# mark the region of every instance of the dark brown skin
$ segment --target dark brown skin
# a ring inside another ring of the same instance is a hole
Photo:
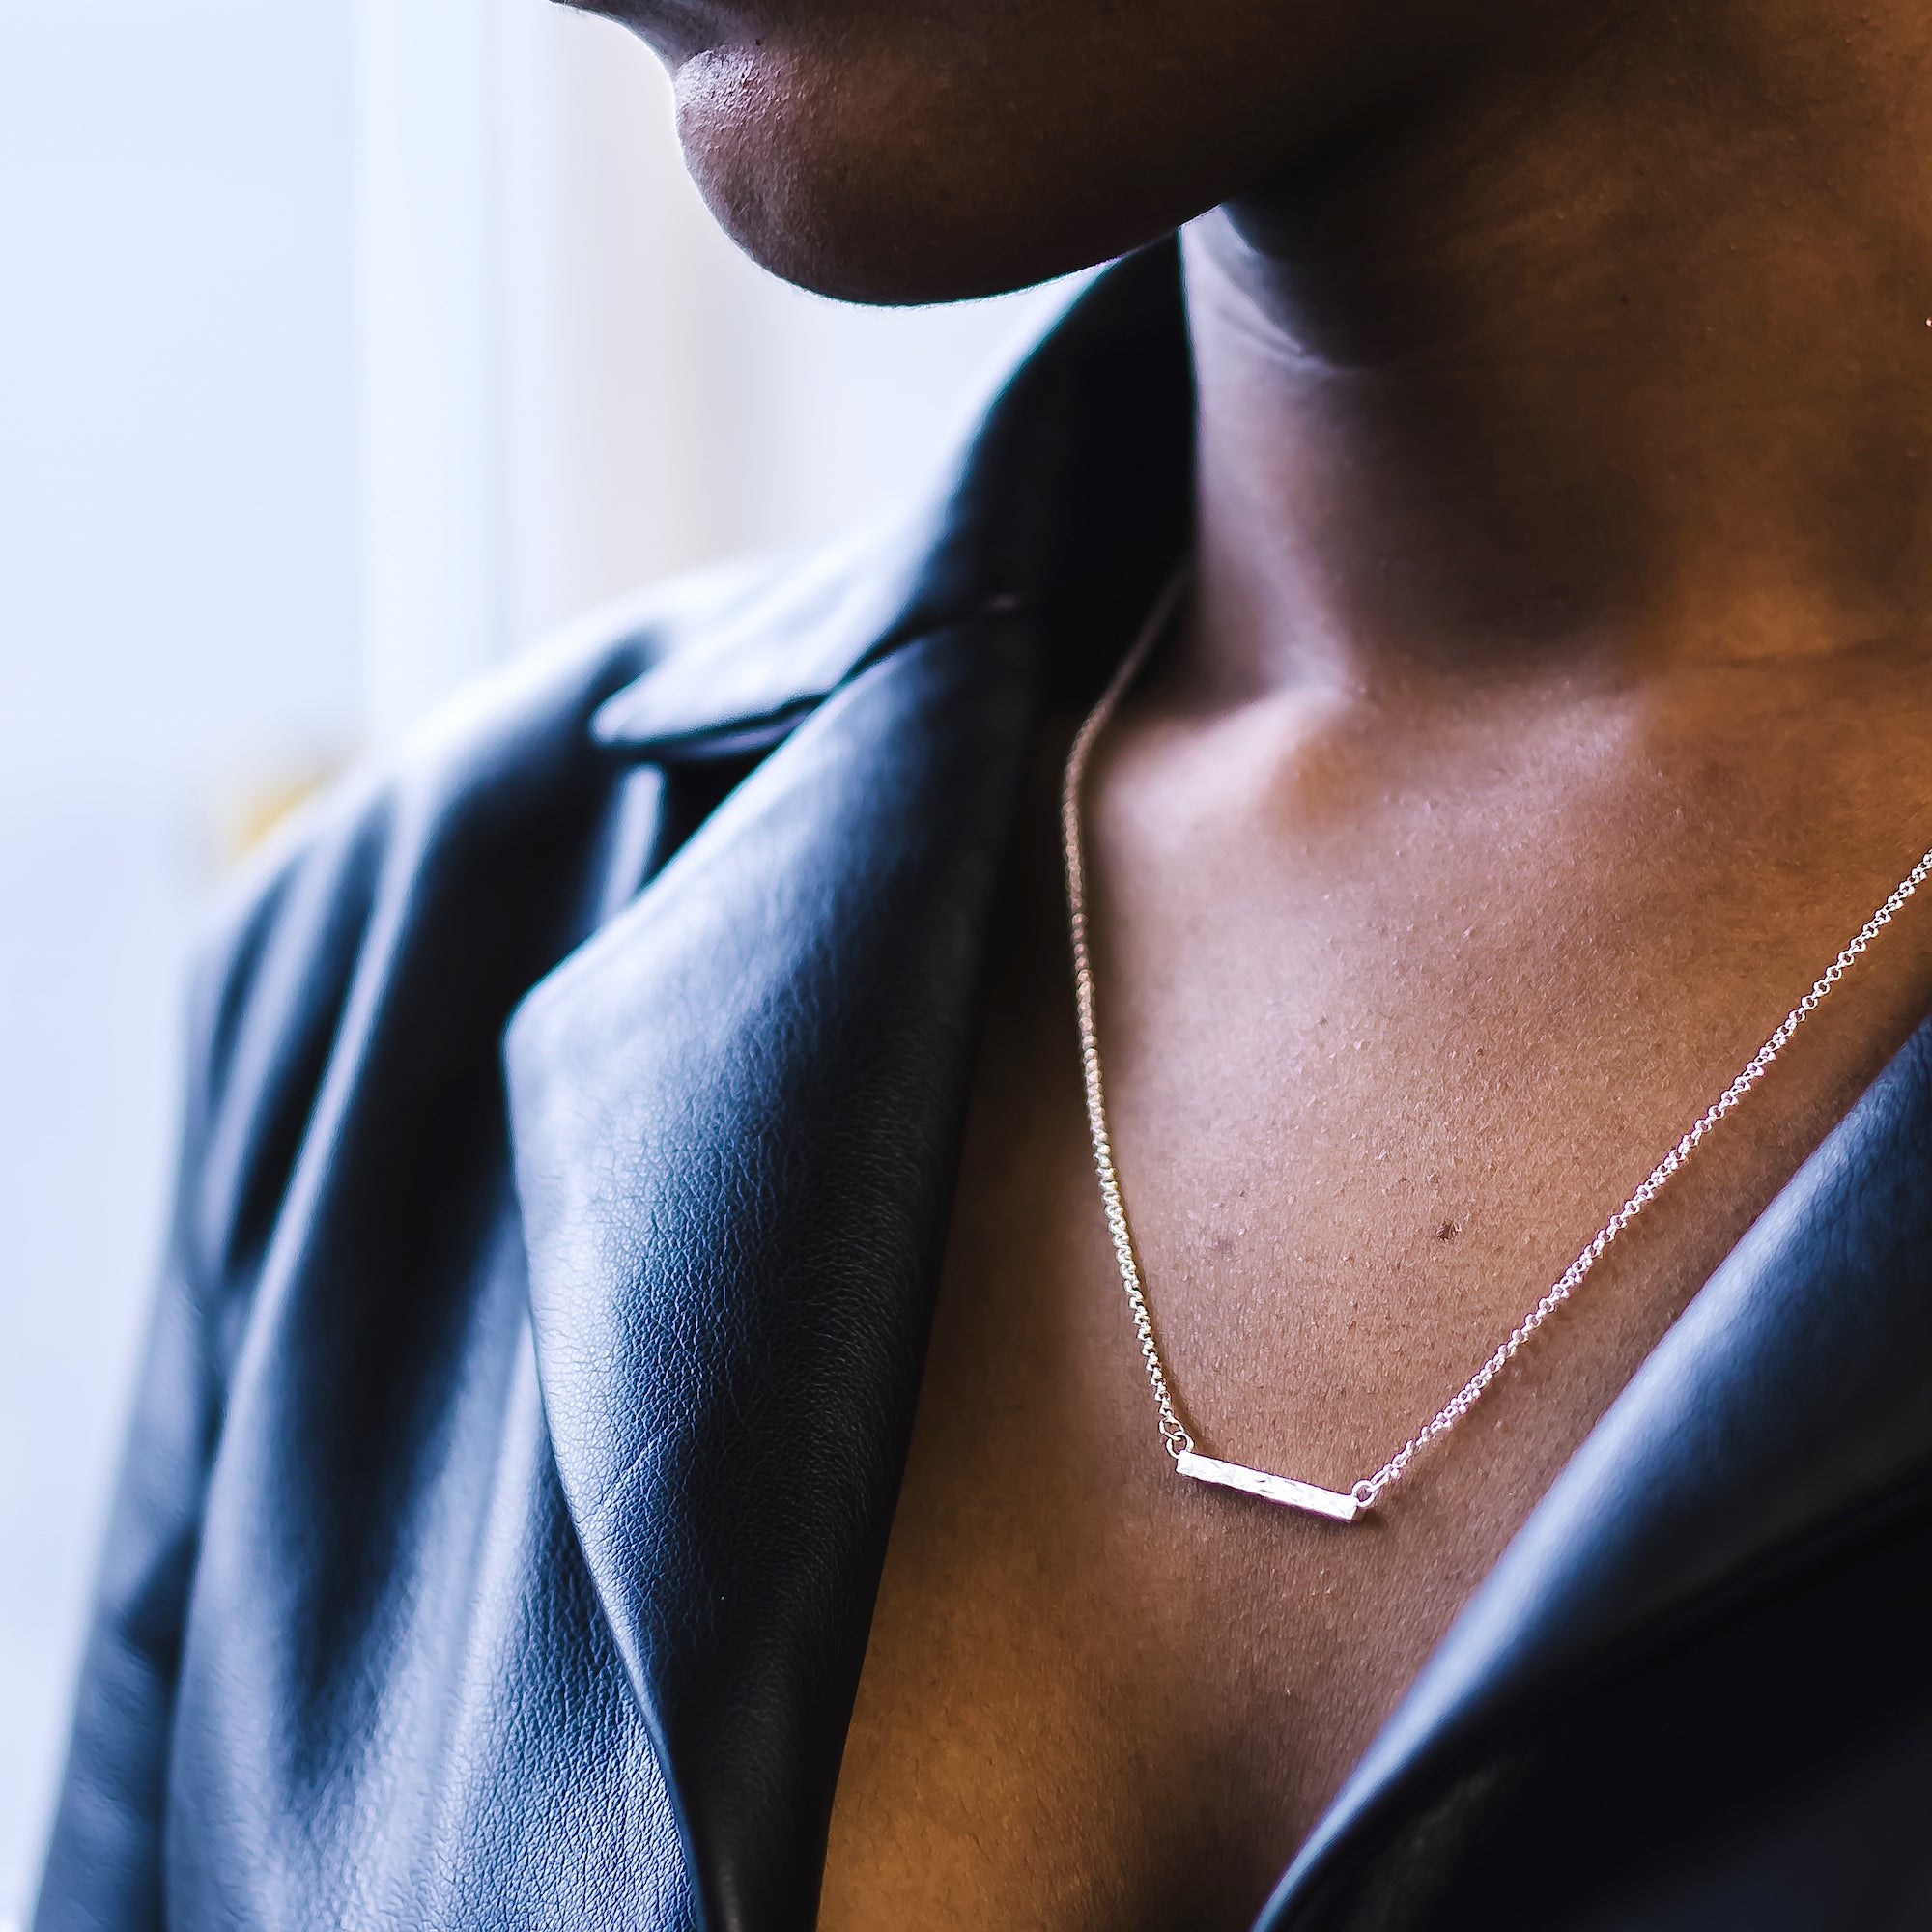
[[[1101,750],[1090,806],[1103,1032],[1122,1167],[1178,1392],[1206,1449],[1340,1487],[1376,1465],[1465,1376],[1750,1053],[1932,838],[1932,13],[1918,0],[1645,0],[1561,8],[993,0],[769,2],[639,20],[674,63],[692,162],[726,225],[774,267],[821,287],[892,300],[986,290],[1104,255],[1182,219],[1201,396],[1200,579],[1185,624]],[[1242,1926],[1471,1589],[1674,1315],[1932,1003],[1932,906],[1915,906],[1493,1394],[1366,1525],[1343,1529],[1179,1484],[1167,1470],[1099,1218],[1081,1109],[1051,817],[1068,719],[1046,751],[1008,908],[929,1370],[839,1789],[823,1899],[830,1932],[933,1926],[1103,1932]]]

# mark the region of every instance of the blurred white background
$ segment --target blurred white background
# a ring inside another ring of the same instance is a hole
[[[646,52],[615,29],[532,0],[0,0],[0,1927],[25,1909],[44,1828],[99,1534],[168,1186],[182,961],[200,904],[252,825],[317,776],[404,726],[456,684],[601,602],[661,575],[738,550],[813,538],[919,483],[1003,363],[1065,293],[1055,289],[954,310],[867,312],[812,300],[761,275],[717,236],[677,164],[667,87]]]

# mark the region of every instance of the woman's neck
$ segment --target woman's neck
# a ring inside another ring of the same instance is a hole
[[[1756,663],[1920,633],[1932,613],[1932,18],[1922,0],[1881,0],[1859,14],[1836,0],[1719,0],[1694,9],[1634,3],[1611,23],[1435,99],[1426,110],[1190,227],[1184,252],[1201,398],[1199,596],[1184,675],[1204,702],[1225,702],[1295,682],[1387,697],[1495,677],[1629,675],[1694,663]]]

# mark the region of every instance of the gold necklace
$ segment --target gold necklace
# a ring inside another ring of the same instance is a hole
[[[1179,1414],[1155,1337],[1145,1283],[1126,1214],[1110,1135],[1095,1019],[1095,987],[1089,935],[1088,876],[1082,839],[1080,805],[1084,779],[1094,745],[1171,618],[1187,580],[1182,572],[1165,589],[1145,628],[1076,735],[1065,770],[1061,805],[1063,844],[1087,1114],[1104,1212],[1165,1445],[1181,1475],[1345,1522],[1356,1520],[1406,1473],[1420,1452],[1454,1430],[1525,1344],[1572,1295],[1623,1230],[1647,1208],[1718,1123],[1756,1086],[1791,1037],[1883,928],[1932,872],[1932,850],[1923,855],[1714,1103],[1698,1118],[1458,1391],[1371,1475],[1339,1492],[1203,1455]]]

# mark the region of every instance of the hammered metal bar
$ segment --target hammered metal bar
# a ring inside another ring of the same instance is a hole
[[[1189,1449],[1174,1459],[1179,1472],[1199,1481],[1234,1490],[1284,1506],[1315,1514],[1342,1522],[1352,1522],[1364,1512],[1353,1496],[1248,1467],[1208,1458]]]

